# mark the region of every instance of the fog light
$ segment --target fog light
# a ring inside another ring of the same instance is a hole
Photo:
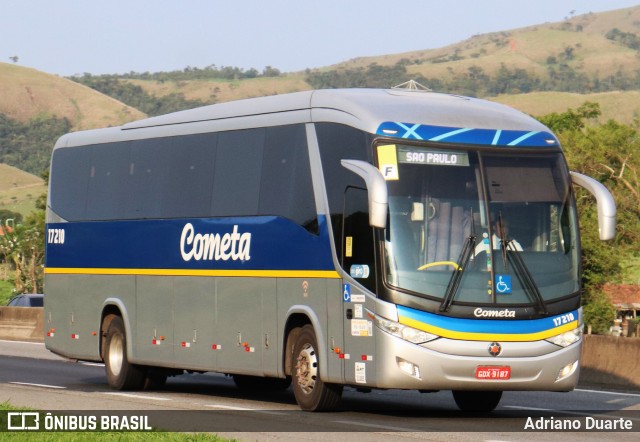
[[[398,357],[396,357],[397,364],[401,371],[417,379],[421,379],[419,367],[413,363]]]
[[[564,379],[573,374],[576,370],[578,366],[578,361],[569,364],[564,367],[560,370],[556,379],[556,382],[560,381]]]

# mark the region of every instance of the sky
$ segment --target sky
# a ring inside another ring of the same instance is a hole
[[[187,67],[229,66],[262,71],[267,65],[286,73],[327,66],[363,56],[374,56],[437,48],[466,39],[474,35],[507,30],[549,22],[558,22],[569,16],[632,7],[640,4],[640,0],[385,0],[204,0],[0,0],[0,62],[13,63],[11,58],[18,57],[18,64],[61,76],[89,73],[96,75],[181,70]]]

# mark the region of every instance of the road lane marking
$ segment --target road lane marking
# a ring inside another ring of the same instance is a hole
[[[67,388],[63,386],[59,386],[51,385],[34,383],[18,382],[9,382],[9,384],[22,385],[27,386],[31,386],[44,388],[59,389],[65,389]]]
[[[104,363],[88,362],[82,362],[81,365],[89,366],[104,367],[105,365]]]
[[[162,401],[170,401],[173,399],[168,398],[153,396],[142,395],[136,394],[127,393],[111,392],[103,392],[103,394],[110,395],[126,397],[130,398],[143,399],[155,400]]]
[[[640,394],[628,393],[619,392],[605,391],[594,390],[582,389],[575,389],[574,391],[584,392],[591,393],[607,394],[614,395],[627,396],[636,397],[640,397]]]
[[[0,343],[5,343],[18,344],[22,345],[23,344],[27,344],[40,346],[44,347],[45,344],[41,342],[22,341],[4,340],[0,339]]]
[[[219,404],[205,404],[206,407],[217,408],[225,410],[242,411],[248,411],[262,413],[266,414],[281,415],[285,415],[288,413],[268,410],[257,409],[242,407],[230,406]]]

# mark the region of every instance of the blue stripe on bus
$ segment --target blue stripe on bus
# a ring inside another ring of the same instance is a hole
[[[47,225],[48,232],[64,232],[60,235],[47,234],[46,268],[107,269],[157,269],[230,270],[246,271],[261,270],[335,270],[332,257],[327,224],[324,216],[319,217],[319,234],[315,235],[290,220],[272,216],[213,219],[180,219],[51,223]],[[201,250],[206,239],[219,241],[210,260],[208,256],[198,256],[209,250]]]
[[[504,146],[537,147],[555,147],[560,145],[555,136],[548,132],[490,129],[466,128],[445,127],[398,122],[384,122],[377,128],[377,134],[385,136],[403,139],[423,140],[446,143]]]
[[[502,337],[507,336],[544,334],[546,331],[549,336],[560,333],[570,324],[577,326],[579,318],[578,310],[573,311],[551,317],[530,320],[498,319],[487,319],[483,318],[473,319],[449,317],[417,310],[402,306],[397,306],[400,323],[409,323],[427,331],[439,329],[449,333],[449,337],[457,336],[467,338],[471,338],[474,334],[481,335],[498,335]],[[505,309],[494,309],[498,311]]]

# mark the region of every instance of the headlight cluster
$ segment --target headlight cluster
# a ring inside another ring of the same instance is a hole
[[[582,327],[578,327],[574,329],[546,339],[547,341],[552,343],[561,347],[566,347],[580,340],[582,335]]]
[[[392,335],[416,344],[420,344],[426,342],[436,339],[438,336],[401,324],[397,322],[388,320],[376,315],[373,315],[374,323],[382,330]]]

